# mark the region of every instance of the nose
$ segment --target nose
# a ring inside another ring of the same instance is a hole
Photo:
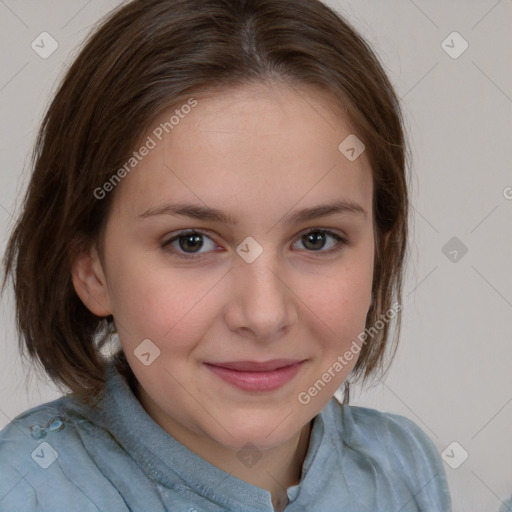
[[[231,293],[225,316],[225,320],[230,329],[245,337],[250,337],[256,341],[264,343],[270,343],[282,337],[296,322],[298,317],[296,303],[296,298],[286,281],[286,274],[270,251],[265,251],[252,263],[245,262],[242,258],[238,258],[231,273],[230,279]]]

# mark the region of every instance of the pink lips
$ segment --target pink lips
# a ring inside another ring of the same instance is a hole
[[[242,361],[232,362],[204,363],[207,368],[225,381],[243,390],[250,391],[271,391],[277,389],[282,386],[294,377],[304,361],[293,359],[278,359],[264,362]]]

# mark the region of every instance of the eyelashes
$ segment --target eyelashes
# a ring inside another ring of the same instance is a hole
[[[184,247],[185,244],[191,244],[193,248],[199,246],[200,250],[204,246],[203,238],[208,238],[214,247],[213,250],[217,247],[214,241],[204,232],[200,230],[186,230],[179,233],[162,244],[163,248],[181,257],[189,259],[194,259],[202,254],[206,254],[203,252],[200,253],[196,252],[188,252]],[[178,242],[178,248],[175,247],[176,242]]]
[[[183,259],[192,260],[207,256],[213,252],[219,252],[218,246],[214,241],[206,232],[199,229],[190,229],[181,231],[166,241],[161,244],[162,249],[166,252]],[[320,256],[333,254],[341,250],[344,246],[348,244],[348,240],[337,233],[327,229],[315,228],[311,228],[299,234],[297,241],[293,245],[301,242],[304,246],[312,244],[313,248],[299,249],[302,251]],[[211,250],[199,251],[207,246],[209,241],[211,246]],[[326,251],[324,247],[329,246],[329,241],[331,241],[330,247]]]

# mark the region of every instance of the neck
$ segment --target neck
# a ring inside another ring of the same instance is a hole
[[[146,411],[152,418],[156,422],[179,442],[211,464],[239,479],[266,490],[270,492],[275,512],[281,512],[288,504],[287,488],[300,482],[302,474],[302,466],[308,450],[312,423],[311,419],[302,429],[284,443],[276,447],[252,454],[248,452],[249,456],[257,456],[259,460],[246,464],[240,462],[240,450],[233,450],[218,443],[210,437],[193,432],[180,424],[167,417],[163,417],[160,411],[141,387],[137,386],[137,397]]]
[[[232,465],[228,464],[220,468],[242,480],[269,491],[271,495],[275,512],[281,512],[288,503],[287,488],[300,482],[302,475],[302,466],[308,450],[312,423],[311,420],[295,435],[285,443],[277,447],[261,452],[261,459],[252,467],[245,467],[239,464]],[[255,471],[256,467],[260,471]]]

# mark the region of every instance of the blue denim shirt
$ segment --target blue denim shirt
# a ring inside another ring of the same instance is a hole
[[[105,394],[96,407],[92,408],[78,402],[70,395],[32,409],[19,416],[0,432],[0,512],[138,511],[161,512],[167,511],[186,512],[273,512],[270,492],[235,477],[208,463],[165,432],[144,410],[123,377],[111,368]],[[313,421],[309,448],[303,464],[301,482],[286,489],[289,499],[286,512],[312,511],[377,512],[449,512],[450,498],[443,466],[433,443],[419,427],[406,418],[365,408],[342,405],[333,397]]]

